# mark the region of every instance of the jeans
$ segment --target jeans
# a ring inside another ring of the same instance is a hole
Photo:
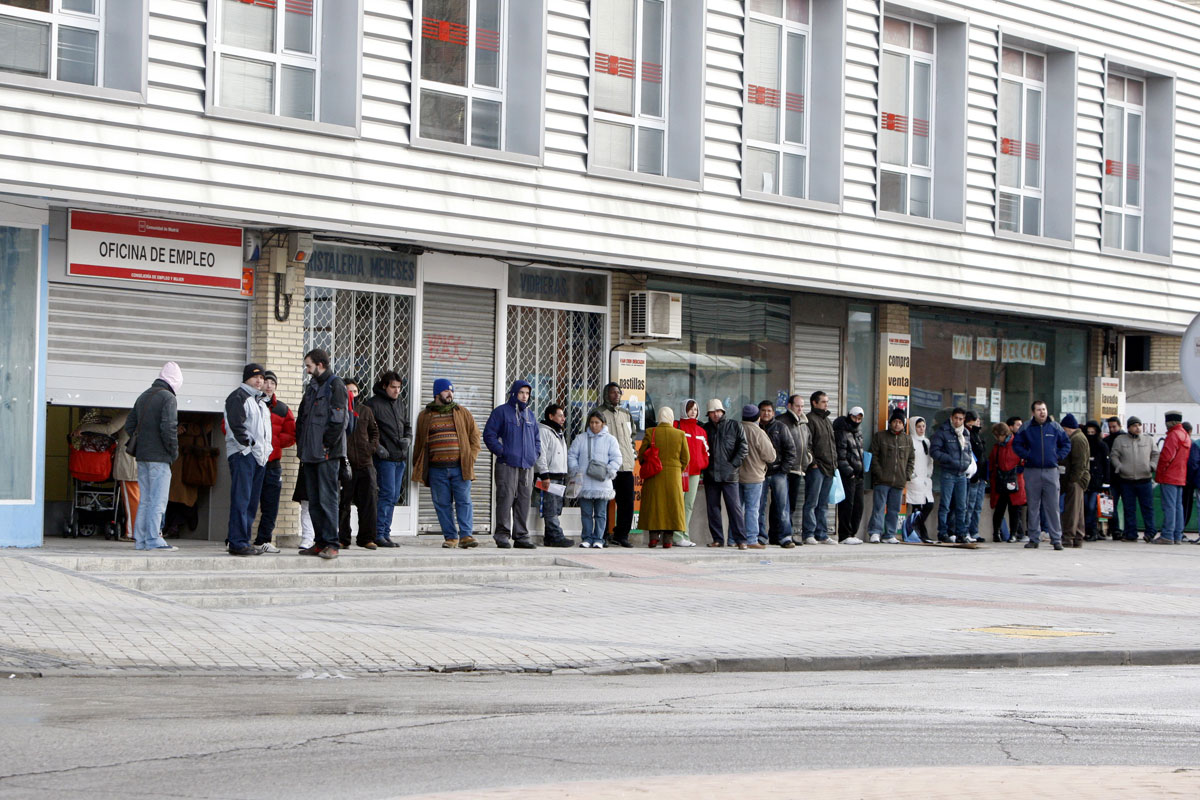
[[[810,467],[805,476],[805,487],[803,511],[803,526],[802,530],[804,538],[813,537],[819,542],[828,539],[827,524],[827,506],[834,479],[833,475],[826,475],[817,467]]]
[[[582,531],[582,541],[588,543],[602,543],[607,525],[607,514],[608,500],[603,498],[579,498],[579,505],[581,513]]]
[[[258,506],[266,467],[259,464],[252,453],[229,455],[228,460],[231,478],[228,535],[229,550],[233,551],[248,548],[251,543],[251,533],[255,510]]]
[[[1099,492],[1085,492],[1084,499],[1084,507],[1085,527],[1086,535],[1094,537],[1098,534],[1098,509],[1097,507]]]
[[[1027,500],[1027,521],[1029,542],[1039,543],[1041,528],[1045,527],[1051,542],[1061,544],[1062,534],[1059,508],[1060,490],[1059,474],[1056,467],[1040,468],[1026,466],[1024,472]]]
[[[763,496],[764,483],[740,483],[740,496],[743,508],[743,522],[745,542],[751,544],[765,542],[766,534],[760,531],[760,506]]]
[[[953,474],[943,469],[941,476],[941,495],[938,508],[938,538],[944,541],[951,535],[958,537],[964,536],[967,530],[965,517],[967,502],[968,479],[965,474]]]
[[[171,477],[170,464],[159,462],[137,461],[138,475],[139,506],[134,528],[135,550],[149,550],[168,545],[161,535],[163,519],[169,496]]]
[[[725,508],[729,521],[730,529],[729,533],[730,543],[744,543],[748,541],[744,530],[744,517],[739,484],[735,482],[720,482],[709,480],[705,482],[707,512],[710,534],[714,543],[725,545],[726,541],[721,510],[721,502],[724,497]]]
[[[309,513],[314,531],[314,546],[338,548],[340,543],[338,533],[340,491],[339,482],[340,459],[328,459],[320,462],[301,464],[301,475],[305,482],[309,507]]]
[[[1126,481],[1122,483],[1124,524],[1124,538],[1128,540],[1136,540],[1138,531],[1137,522],[1137,508],[1140,504],[1144,524],[1145,536],[1147,540],[1154,539],[1156,534],[1152,503],[1153,493],[1152,483],[1148,480],[1143,482]]]
[[[436,513],[445,539],[451,540],[473,536],[473,509],[470,494],[472,481],[463,479],[460,466],[456,464],[449,467],[429,467],[429,486]]]
[[[791,539],[792,530],[788,488],[788,473],[779,473],[766,476],[758,516],[758,542],[764,544],[772,542],[779,544]],[[768,511],[768,497],[770,501],[770,511],[769,528],[767,523]]]
[[[351,507],[356,506],[358,510],[358,529],[355,542],[360,546],[375,542],[377,535],[376,527],[378,518],[378,491],[375,471],[373,466],[369,466],[353,468],[351,480],[343,484],[339,507],[339,538],[343,547],[349,547],[351,540]]]
[[[261,512],[257,534],[255,538],[255,544],[265,544],[271,542],[277,518],[282,486],[282,476],[281,459],[267,462],[263,478],[259,504]],[[250,515],[252,520],[255,512],[253,508]]]
[[[966,524],[968,533],[973,537],[978,537],[980,518],[982,512],[986,483],[983,479],[974,483],[968,483],[966,514]]]
[[[903,492],[903,488],[890,486],[883,484],[878,484],[873,487],[873,509],[868,524],[868,531],[870,535],[881,534],[883,538],[895,537],[899,524],[899,513]]]
[[[392,520],[396,504],[401,493],[406,470],[406,463],[375,459],[375,465],[378,488],[376,531],[376,539],[390,540]]]
[[[1164,483],[1160,485],[1164,515],[1164,521],[1162,536],[1166,539],[1172,541],[1181,541],[1183,537],[1184,520],[1183,515],[1183,491],[1185,487]]]
[[[544,538],[545,542],[560,541],[565,538],[559,519],[563,508],[563,496],[547,492],[541,492],[542,515],[544,522]]]
[[[789,504],[789,523],[794,534],[798,528],[803,534],[803,505],[801,501],[803,494],[802,487],[804,483],[804,477],[802,473],[789,472],[787,478],[787,487]],[[797,505],[801,510],[801,516],[798,523],[796,519]]]

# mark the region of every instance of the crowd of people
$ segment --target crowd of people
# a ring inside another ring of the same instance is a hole
[[[826,394],[792,395],[780,414],[771,400],[743,406],[739,420],[729,417],[720,398],[707,401],[702,422],[699,402],[689,398],[678,411],[663,405],[639,444],[618,383],[603,386],[600,404],[588,413],[584,431],[569,440],[564,406],[549,402],[540,421],[531,408],[531,384],[517,379],[480,431],[470,411],[455,402],[455,386],[439,377],[413,428],[401,400],[402,378],[392,370],[377,377],[369,400],[359,403],[359,380],[332,374],[328,352],[315,348],[303,358],[309,381],[296,416],[276,395],[277,376],[256,363],[245,365],[242,382],[225,400],[224,424],[230,479],[229,553],[238,557],[280,552],[272,541],[282,489],[282,453],[294,445],[301,465],[293,500],[301,505],[301,553],[331,559],[353,543],[367,550],[394,546],[390,522],[406,478],[428,487],[446,548],[476,548],[471,491],[477,457],[484,446],[494,456],[495,510],[493,541],[498,548],[534,549],[528,520],[536,488],[546,547],[573,547],[560,522],[566,500],[578,501],[582,525],[581,548],[630,547],[635,505],[635,464],[642,480],[639,522],[651,548],[688,547],[698,487],[704,484],[709,546],[754,549],[822,544],[858,544],[868,477],[873,497],[866,542],[977,543],[985,495],[991,499],[993,542],[1017,542],[1036,550],[1044,534],[1055,551],[1104,538],[1102,519],[1111,516],[1107,536],[1126,541],[1142,540],[1158,544],[1180,544],[1200,481],[1200,449],[1179,412],[1166,413],[1167,434],[1160,448],[1135,416],[1123,430],[1117,417],[1080,424],[1072,413],[1051,420],[1045,402],[1034,402],[1029,420],[1015,416],[990,428],[995,444],[986,452],[979,415],[958,407],[931,433],[926,420],[895,409],[865,449],[861,406],[833,419]],[[136,459],[141,505],[133,531],[136,549],[174,550],[161,536],[164,472],[178,455],[175,398],[184,380],[178,366],[169,362],[127,417],[128,453]],[[1152,490],[1159,484],[1165,523],[1156,527]],[[836,503],[836,532],[828,530],[828,506]]]

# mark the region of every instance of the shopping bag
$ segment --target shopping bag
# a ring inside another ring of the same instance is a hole
[[[838,504],[845,500],[846,496],[840,473],[841,472],[835,471],[833,483],[829,495],[829,503]]]
[[[1115,508],[1115,503],[1113,498],[1107,493],[1099,493],[1097,496],[1097,511],[1100,518],[1109,519],[1114,516]]]
[[[578,499],[583,489],[583,477],[582,473],[577,473],[570,476],[564,490],[563,496],[567,499]]]
[[[863,454],[864,473],[868,473],[870,472],[873,459],[873,455],[869,450]]]

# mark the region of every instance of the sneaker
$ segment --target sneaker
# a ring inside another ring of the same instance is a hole
[[[337,547],[327,546],[318,553],[319,557],[326,559],[334,559],[339,557],[339,551]]]
[[[633,548],[634,544],[627,539],[622,539],[618,540],[614,539],[614,542],[623,548]]]
[[[831,537],[828,537],[822,540],[814,540],[818,543],[828,545],[836,545],[840,543],[837,540]]]
[[[807,545],[813,545],[818,544],[818,540],[812,536],[808,536],[803,539],[803,543]]]
[[[362,549],[375,550],[379,547],[373,542],[367,542],[363,544],[357,545]]]
[[[301,548],[298,554],[308,556],[318,556],[322,549],[319,545],[315,544],[307,548]]]
[[[458,540],[458,547],[461,549],[466,549],[478,547],[479,543],[473,536],[461,536]]]
[[[591,542],[584,541],[579,544],[580,549],[581,548],[590,548],[593,546]]]
[[[594,541],[591,545],[592,548],[597,549],[605,549],[608,545],[608,541]]]
[[[564,538],[545,540],[544,542],[544,546],[558,548],[569,548],[574,546],[573,540],[564,537]]]
[[[848,545],[858,545],[864,542],[856,536],[851,536],[841,541],[841,544]]]
[[[675,544],[675,546],[684,547],[695,547],[697,544],[689,539],[685,539]]]
[[[1153,544],[1164,545],[1169,545],[1173,544],[1173,540],[1159,536],[1149,542]]]
[[[260,550],[255,547],[247,545],[247,546],[239,548],[232,548],[228,551],[230,555],[237,556],[255,556],[260,555]]]
[[[149,549],[160,552],[167,551],[176,551],[180,548],[169,544],[163,544]]]
[[[780,543],[780,547],[784,549],[791,549],[796,547],[796,543],[790,539],[787,539]]]
[[[880,541],[885,544],[899,544],[899,540],[893,536],[888,536]]]
[[[441,547],[447,549],[456,549],[459,547],[459,543],[457,539],[452,539],[446,538],[442,543]]]
[[[881,535],[877,533],[870,534],[869,541],[871,543],[881,543]]]
[[[280,549],[270,542],[268,542],[257,546],[261,554],[277,554],[281,552]]]

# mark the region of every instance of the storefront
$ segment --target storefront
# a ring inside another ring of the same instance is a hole
[[[5,456],[0,462],[0,547],[36,547],[42,544],[43,519],[45,419],[44,390],[46,326],[46,266],[48,235],[44,212],[34,215],[0,202],[0,397],[0,442],[4,442]]]

